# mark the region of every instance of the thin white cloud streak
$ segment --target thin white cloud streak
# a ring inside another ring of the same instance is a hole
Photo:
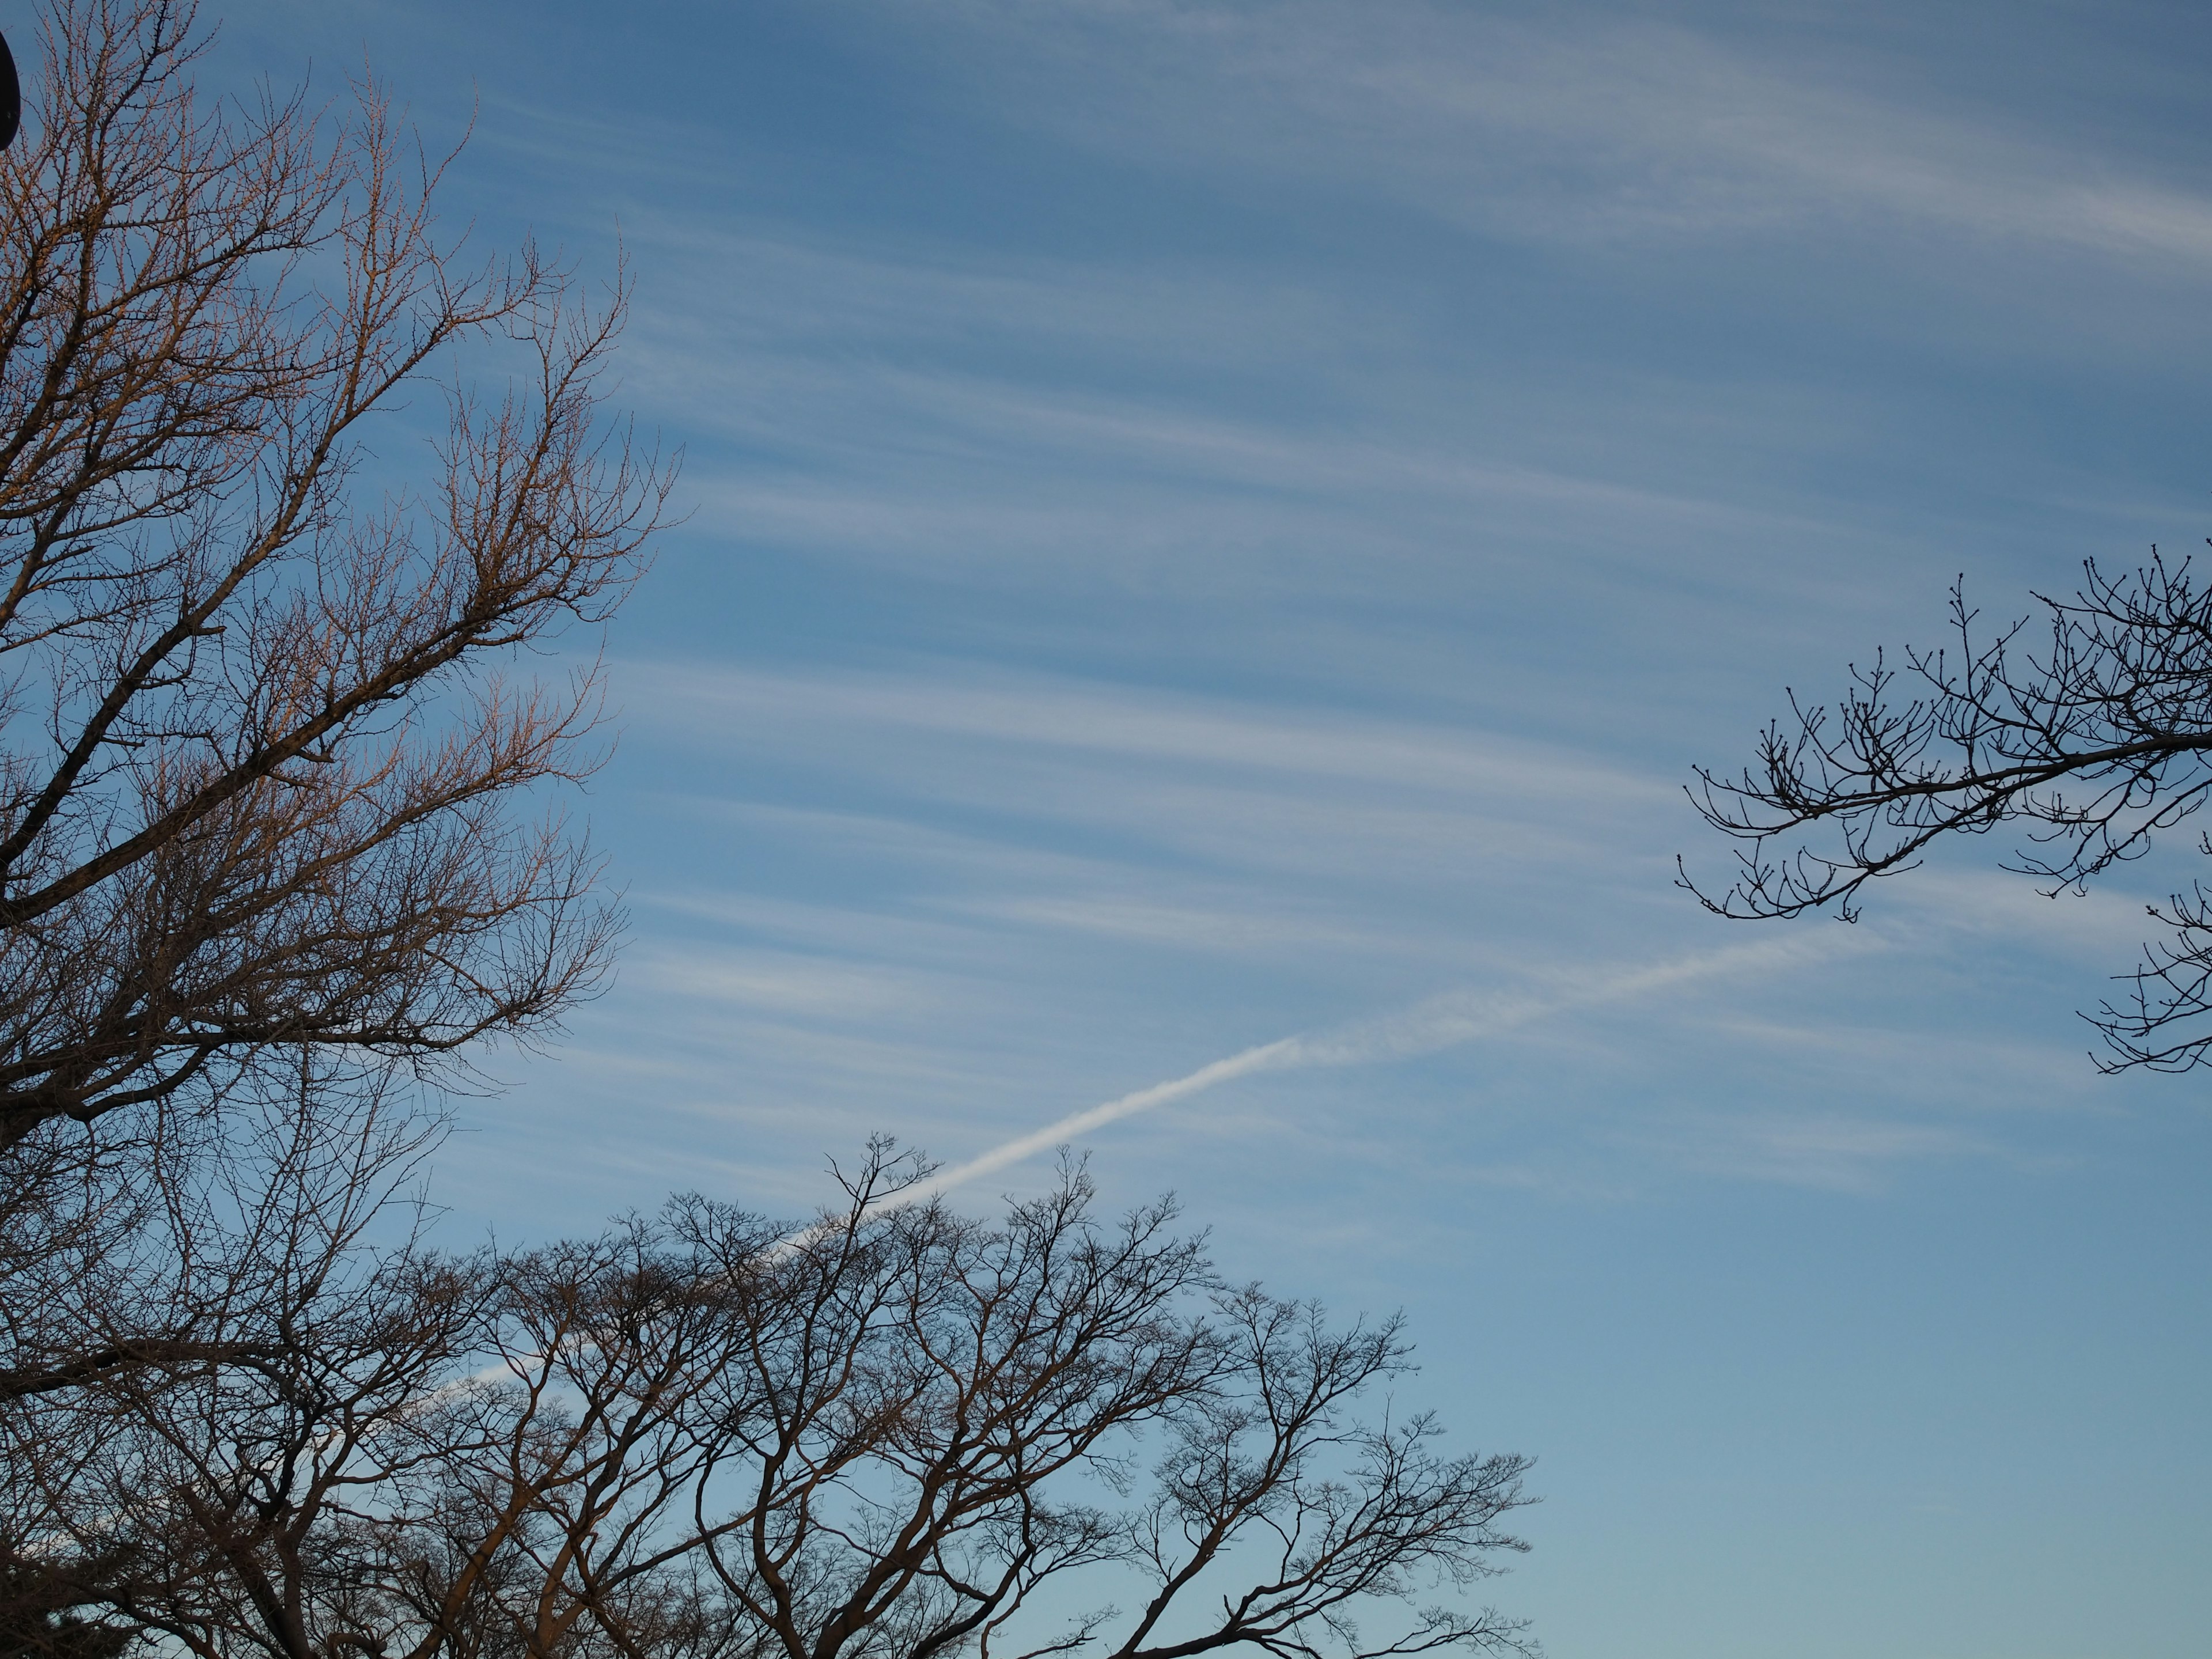
[[[1674,781],[1635,773],[1558,745],[1447,726],[1304,711],[1287,713],[1224,699],[1165,696],[1127,686],[1006,673],[982,680],[921,674],[781,672],[707,663],[626,659],[620,665],[622,690],[637,718],[691,736],[808,745],[819,727],[919,732],[933,740],[966,740],[1190,769],[1189,776],[1211,777],[1227,770],[1334,780],[1437,792],[1483,792],[1503,799],[1572,800],[1614,811],[1647,811],[1680,799]]]
[[[1127,1093],[1007,1140],[973,1159],[938,1173],[897,1195],[901,1205],[933,1197],[1020,1163],[1108,1124],[1204,1092],[1223,1083],[1257,1073],[1386,1062],[1434,1054],[1479,1039],[1505,1035],[1548,1016],[1576,1009],[1632,1000],[1687,984],[1761,969],[1770,971],[1850,949],[1878,948],[1879,941],[1856,931],[1838,940],[1838,930],[1826,930],[1825,940],[1807,936],[1692,955],[1635,968],[1603,968],[1564,977],[1547,989],[1521,993],[1466,990],[1443,994],[1389,1014],[1320,1032],[1293,1036],[1244,1049],[1183,1075]]]
[[[968,27],[982,59],[1024,92],[1020,118],[1125,156],[1133,143],[1170,154],[1182,165],[1372,183],[1419,210],[1504,234],[1540,240],[1695,239],[1875,216],[1936,228],[1939,234],[1998,240],[2201,270],[2212,257],[2212,204],[2184,173],[2086,124],[2069,130],[1990,119],[1970,100],[1905,79],[1876,56],[1854,70],[1832,52],[1751,50],[1710,29],[1577,12],[1571,27],[1513,22],[1487,9],[1282,3],[1239,12],[1166,0],[1094,0],[1048,9],[945,0],[934,15]]]
[[[1785,1184],[1848,1193],[1874,1190],[1886,1170],[1902,1162],[1990,1155],[1995,1149],[1986,1139],[1944,1127],[1877,1121],[1835,1113],[1814,1116],[1734,1122],[1718,1127],[1708,1143],[1682,1158],[1689,1169],[1723,1178]]]

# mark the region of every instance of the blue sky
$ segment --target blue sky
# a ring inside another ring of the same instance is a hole
[[[686,454],[681,527],[608,639],[622,748],[585,805],[635,919],[619,982],[497,1099],[472,1103],[440,1179],[456,1225],[536,1235],[693,1186],[788,1213],[823,1194],[823,1162],[884,1129],[959,1164],[1095,1107],[1263,1048],[1212,1081],[1078,1134],[1117,1200],[1175,1188],[1230,1270],[1350,1310],[1407,1307],[1427,1364],[1414,1386],[1463,1443],[1538,1455],[1533,1554],[1496,1589],[1563,1659],[2180,1659],[2212,1625],[2212,1439],[2205,1427],[2212,1126],[2202,1081],[2098,1078],[2074,1011],[2133,962],[2151,866],[2087,899],[2043,902],[1972,844],[1878,894],[1864,926],[1729,927],[1671,886],[1674,854],[1721,863],[1679,793],[1691,763],[1737,761],[1788,684],[1821,695],[1878,643],[1931,638],[1954,574],[1998,615],[2076,569],[2212,532],[2204,402],[2212,350],[2212,17],[2185,5],[1174,3],[1174,0],[750,0],[725,6],[237,6],[216,69],[338,81],[366,53],[438,140],[477,113],[448,202],[494,246],[529,228],[605,273],[617,223],[637,281],[620,398]],[[1045,1157],[998,1166],[963,1189],[979,1206],[1048,1175]]]

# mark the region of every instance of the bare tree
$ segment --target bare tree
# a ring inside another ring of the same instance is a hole
[[[242,106],[195,93],[206,36],[175,0],[58,0],[40,16],[25,133],[0,161],[0,1413],[8,1440],[0,1649],[105,1656],[115,1626],[75,1623],[70,1609],[147,1579],[148,1563],[283,1545],[219,1519],[265,1505],[267,1424],[239,1414],[255,1388],[355,1421],[411,1399],[463,1331],[469,1273],[408,1250],[368,1255],[363,1236],[434,1139],[435,1124],[393,1103],[395,1078],[447,1077],[472,1040],[542,1030],[601,973],[614,926],[586,848],[530,805],[539,785],[589,771],[594,672],[541,685],[511,665],[571,623],[604,620],[631,580],[666,499],[667,471],[603,413],[599,379],[625,309],[620,281],[595,312],[536,247],[471,265],[431,208],[440,175],[366,83],[343,118],[274,94]],[[379,416],[385,437],[422,441],[421,482],[368,449]],[[235,1430],[215,1466],[178,1425]],[[505,394],[478,398],[464,373],[503,374]],[[429,423],[402,414],[410,388],[429,392]]]
[[[1082,1173],[989,1226],[921,1198],[922,1164],[876,1147],[832,1210],[798,1231],[695,1198],[587,1239],[519,1253],[433,1251],[416,1185],[439,1126],[407,1085],[492,1032],[528,1036],[595,982],[612,926],[579,844],[516,811],[535,785],[587,769],[592,676],[550,690],[509,684],[506,662],[618,599],[664,507],[666,472],[602,417],[597,382],[623,300],[588,313],[538,252],[465,269],[429,211],[438,167],[414,163],[373,88],[343,125],[281,98],[243,109],[196,100],[191,7],[157,0],[57,0],[22,141],[0,166],[0,1652],[84,1659],[139,1650],[218,1659],[823,1659],[1091,1650],[1154,1659],[1243,1648],[1279,1656],[1523,1650],[1516,1626],[1456,1602],[1505,1551],[1525,1459],[1443,1457],[1429,1419],[1396,1419],[1386,1395],[1410,1363],[1397,1323],[1332,1328],[1316,1310],[1224,1285],[1164,1204],[1103,1221]],[[379,488],[364,422],[413,385],[442,386],[447,413],[424,488]],[[486,404],[452,376],[471,343],[525,365],[512,392]],[[1133,1608],[1068,1612],[1055,1586],[1077,1575]]]
[[[1960,584],[1951,592],[1951,647],[1905,653],[1901,671],[1878,654],[1871,669],[1851,669],[1851,690],[1832,708],[1790,698],[1790,717],[1765,728],[1753,766],[1733,775],[1699,769],[1692,797],[1710,824],[1744,843],[1735,882],[1723,891],[1682,880],[1717,915],[1778,918],[1826,906],[1852,921],[1869,882],[1914,866],[1934,842],[2017,823],[2026,840],[2004,865],[2039,882],[2048,895],[2079,890],[2117,866],[2140,858],[2204,805],[2212,779],[2212,598],[2186,562],[2170,565],[2154,552],[2148,565],[2116,577],[2089,563],[2081,589],[2068,599],[2040,596],[2044,629],[2031,637],[2027,619],[1984,636]],[[2189,1070],[2212,1054],[2212,895],[2200,881],[2146,909],[2167,936],[2146,946],[2146,960],[2121,980],[2129,989],[2088,1016],[2111,1048],[2105,1069]],[[1789,848],[1788,840],[1811,830],[1829,840]],[[2197,850],[2212,855],[2212,836],[2198,835]]]
[[[437,1060],[488,1032],[530,1033],[592,985],[604,962],[611,914],[589,894],[594,861],[555,819],[531,824],[513,810],[535,784],[588,769],[592,675],[554,688],[509,680],[501,665],[569,622],[602,619],[626,587],[665,501],[667,473],[601,417],[598,378],[624,309],[620,289],[594,313],[535,248],[471,267],[430,207],[440,170],[410,149],[373,87],[335,124],[295,96],[242,107],[196,95],[191,75],[204,44],[186,0],[59,0],[44,15],[23,137],[0,159],[0,1149],[58,1119],[88,1122],[127,1106],[221,1097],[259,1065],[287,1069],[301,1044],[379,1065]],[[422,485],[373,488],[363,424],[412,385],[443,386],[447,409]],[[453,350],[474,340],[521,354],[510,391],[485,403],[454,379]]]
[[[87,1170],[100,1184],[66,1212],[101,1220],[51,1237],[10,1275],[6,1319],[11,1367],[0,1382],[0,1624],[82,1632],[88,1625],[55,1626],[55,1613],[104,1607],[92,1631],[166,1633],[210,1651],[196,1627],[210,1575],[237,1582],[257,1554],[294,1547],[276,1494],[371,1416],[404,1411],[470,1335],[481,1263],[436,1264],[409,1237],[420,1210],[407,1196],[441,1127],[384,1091],[321,1092],[310,1069],[290,1092],[233,1105],[217,1134],[189,1150]],[[241,1600],[276,1617],[259,1583],[246,1577]],[[302,1445],[284,1431],[303,1413],[322,1427]]]
[[[89,1633],[155,1635],[202,1656],[668,1656],[727,1659],[1097,1652],[1147,1659],[1241,1650],[1281,1656],[1529,1651],[1517,1626],[1455,1598],[1519,1543],[1498,1524],[1521,1503],[1525,1458],[1441,1456],[1434,1423],[1374,1397],[1408,1367],[1397,1322],[1332,1328],[1316,1309],[1218,1283],[1197,1240],[1175,1235],[1166,1204],[1104,1221],[1081,1170],[991,1226],[908,1198],[925,1166],[879,1147],[845,1185],[843,1204],[797,1231],[695,1198],[592,1239],[497,1259],[437,1260],[410,1243],[372,1249],[358,1227],[385,1182],[398,1164],[307,1158],[246,1249],[258,1291],[206,1318],[207,1331],[255,1347],[254,1363],[198,1367],[149,1388],[143,1366],[0,1405],[10,1435],[9,1559],[45,1565]],[[1128,1613],[1055,1593],[1068,1577],[1130,1600]]]

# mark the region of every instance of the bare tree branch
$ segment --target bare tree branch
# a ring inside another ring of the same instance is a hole
[[[597,981],[616,920],[591,894],[594,860],[554,821],[525,828],[512,806],[537,785],[590,770],[595,673],[554,687],[508,684],[500,665],[515,648],[608,615],[661,519],[669,473],[600,413],[599,379],[626,306],[623,283],[593,313],[534,247],[471,268],[432,211],[437,167],[410,171],[383,93],[364,83],[349,118],[333,125],[292,99],[240,110],[195,100],[193,9],[159,0],[65,0],[48,15],[33,141],[0,161],[0,1145],[58,1115],[83,1121],[187,1091],[214,1100],[240,1073],[305,1042],[353,1052],[363,1064],[438,1064],[485,1033],[539,1030]],[[511,390],[489,404],[447,378],[450,413],[426,489],[374,495],[362,487],[364,423],[471,341],[521,355]]]
[[[2185,561],[2172,565],[2154,552],[2148,564],[2117,577],[2087,564],[2082,587],[2069,599],[2038,596],[2047,631],[2039,650],[2029,644],[2026,620],[1984,637],[1959,584],[1951,592],[1952,647],[1851,671],[1852,689],[1833,708],[1790,700],[1790,718],[1765,728],[1753,765],[1733,775],[1698,769],[1691,796],[1709,823],[1741,843],[1734,883],[1719,890],[1680,878],[1716,915],[1752,918],[1788,916],[1825,906],[1853,921],[1868,883],[1914,866],[1938,840],[2020,824],[2026,841],[2004,863],[2057,896],[2141,856],[2204,805],[2212,779],[2212,599]],[[2106,1069],[2189,1070],[2212,1052],[2212,895],[2200,884],[2147,909],[2168,936],[2147,945],[2144,963],[2122,978],[2129,990],[2088,1016],[2112,1050]],[[1807,830],[1825,833],[1827,843],[1787,844]]]

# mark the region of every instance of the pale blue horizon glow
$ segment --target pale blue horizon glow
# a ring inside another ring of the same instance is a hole
[[[927,1147],[975,1207],[1042,1182],[1069,1138],[1117,1205],[1173,1188],[1228,1271],[1351,1311],[1405,1306],[1425,1364],[1404,1397],[1438,1408],[1459,1443],[1536,1455],[1531,1555],[1489,1590],[1567,1659],[2191,1659],[2210,1629],[2212,1127],[2203,1079],[2100,1078],[2075,1012],[2136,961],[2142,902],[2191,860],[2138,867],[2085,898],[2045,902],[1972,842],[1874,894],[1863,926],[1729,927],[1673,886],[1674,854],[1723,865],[1680,794],[1692,763],[1739,763],[1788,685],[1826,696],[1879,645],[1932,641],[1954,574],[1994,618],[2104,562],[2212,534],[2212,17],[2185,5],[1424,4],[1419,0],[772,0],[631,9],[372,3],[232,9],[211,74],[338,85],[364,53],[438,143],[476,119],[448,202],[494,247],[530,228],[605,276],[619,236],[637,284],[617,397],[686,456],[681,526],[607,638],[619,751],[580,803],[633,916],[618,981],[542,1056],[498,1062],[507,1092],[467,1103],[435,1185],[453,1228],[535,1237],[689,1188],[801,1217],[871,1133]]]

